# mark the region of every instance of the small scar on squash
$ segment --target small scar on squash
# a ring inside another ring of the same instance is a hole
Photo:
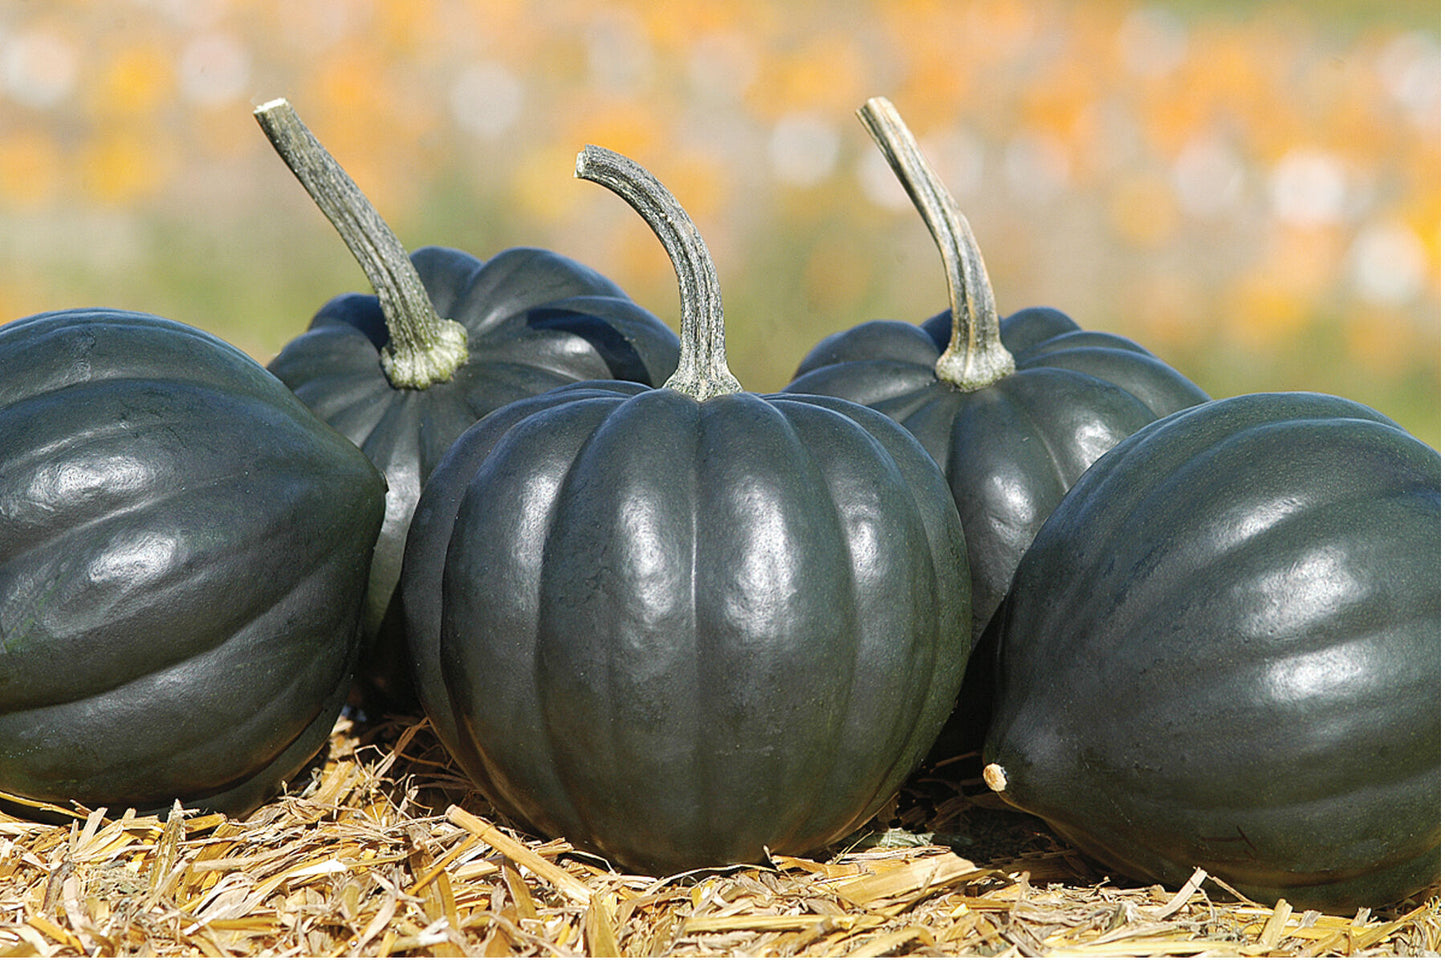
[[[983,778],[986,785],[995,792],[1003,792],[1007,786],[1007,778],[1003,767],[997,763],[989,763],[984,767]]]

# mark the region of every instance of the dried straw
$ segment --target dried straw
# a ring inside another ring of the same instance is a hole
[[[244,821],[174,809],[165,819],[101,810],[49,808],[70,821],[61,827],[0,814],[0,956],[416,956],[1037,955],[1064,956],[1354,956],[1439,954],[1440,891],[1390,910],[1344,918],[1243,900],[1201,870],[1179,890],[1122,887],[1097,874],[1035,819],[1002,809],[977,780],[958,780],[949,773],[978,763],[950,763],[917,775],[865,833],[815,859],[777,855],[769,862],[663,878],[622,874],[559,839],[538,840],[507,829],[451,766],[426,723],[395,718],[366,729],[343,717],[333,732],[328,753],[291,790]]]

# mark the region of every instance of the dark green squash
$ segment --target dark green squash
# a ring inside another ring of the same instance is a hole
[[[164,812],[174,801],[242,816],[260,803],[323,747],[350,685],[356,634],[371,556],[384,511],[384,479],[354,445],[321,421],[255,361],[207,333],[155,316],[111,310],[77,310],[37,315],[0,326],[0,791],[36,801]]]
[[[365,619],[364,677],[390,701],[408,701],[397,621],[384,625],[398,582],[406,533],[422,485],[453,439],[485,414],[509,402],[575,381],[612,378],[657,385],[676,368],[678,349],[676,334],[604,276],[576,261],[550,251],[523,247],[506,249],[485,262],[454,248],[422,247],[408,257],[401,244],[343,170],[310,133],[283,99],[260,106],[255,115],[278,151],[336,227],[371,280],[377,295],[344,294],[323,305],[304,334],[287,344],[268,367],[314,411],[361,447],[388,479],[387,514],[375,556]]]
[[[744,393],[726,366],[716,275],[700,236],[671,195],[646,172],[616,154],[589,146],[579,158],[578,175],[604,184],[627,199],[657,232],[677,267],[682,295],[682,356],[677,373],[660,389],[613,381],[569,385],[495,411],[459,438],[425,486],[409,536],[402,581],[404,608],[420,698],[445,744],[498,809],[545,835],[561,835],[630,869],[667,873],[822,847],[868,819],[923,757],[956,696],[970,640],[966,553],[955,507],[938,468],[909,433],[878,412],[840,399]]]
[[[998,620],[999,689],[984,753],[987,780],[1008,802],[1043,818],[1080,849],[1127,877],[1179,885],[1199,866],[1259,901],[1348,913],[1407,897],[1440,876],[1440,455],[1373,410],[1343,399],[1315,394],[1261,394],[1214,401],[1152,423],[1102,456],[1065,496],[1028,548]]]
[[[1045,518],[1073,482],[1105,450],[1155,418],[1208,399],[1199,388],[1136,343],[1112,334],[1083,330],[1062,312],[1048,308],[1027,308],[1000,321],[983,261],[968,223],[889,101],[874,97],[858,112],[939,244],[949,282],[951,308],[918,325],[888,320],[871,321],[827,337],[804,357],[786,391],[841,396],[876,408],[908,427],[936,459],[950,482],[968,540],[976,633],[980,634],[1005,594],[1017,562]]]

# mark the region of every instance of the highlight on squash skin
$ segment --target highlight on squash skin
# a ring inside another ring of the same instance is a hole
[[[1016,372],[1014,357],[1001,342],[997,308],[982,256],[969,224],[948,189],[923,156],[914,136],[888,98],[872,97],[858,111],[858,115],[923,218],[940,251],[948,279],[952,322],[951,340],[934,367],[937,378],[967,393],[982,389]]]
[[[462,324],[439,316],[406,249],[352,179],[306,127],[288,101],[280,97],[257,107],[254,115],[273,146],[339,234],[373,285],[385,317],[390,342],[381,349],[381,364],[391,384],[399,389],[423,389],[449,380],[468,357],[466,328]]]

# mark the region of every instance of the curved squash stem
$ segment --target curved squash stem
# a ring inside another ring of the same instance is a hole
[[[723,315],[719,282],[714,264],[702,238],[686,212],[667,188],[637,162],[608,149],[588,145],[578,155],[575,176],[603,185],[626,201],[644,219],[663,245],[677,273],[680,297],[680,331],[681,353],[677,370],[663,385],[701,401],[742,390],[742,386],[727,367]]]
[[[982,257],[968,222],[943,183],[924,158],[915,139],[890,101],[878,96],[867,101],[857,114],[883,153],[938,244],[948,278],[953,322],[950,342],[935,366],[936,377],[966,392],[981,389],[1015,372],[1015,360],[1001,342],[997,309]]]
[[[381,364],[392,386],[419,390],[450,379],[468,357],[465,326],[439,316],[405,248],[347,173],[311,133],[285,99],[275,99],[255,109],[255,117],[276,150],[342,238],[374,287],[386,320],[390,342],[381,350]]]

